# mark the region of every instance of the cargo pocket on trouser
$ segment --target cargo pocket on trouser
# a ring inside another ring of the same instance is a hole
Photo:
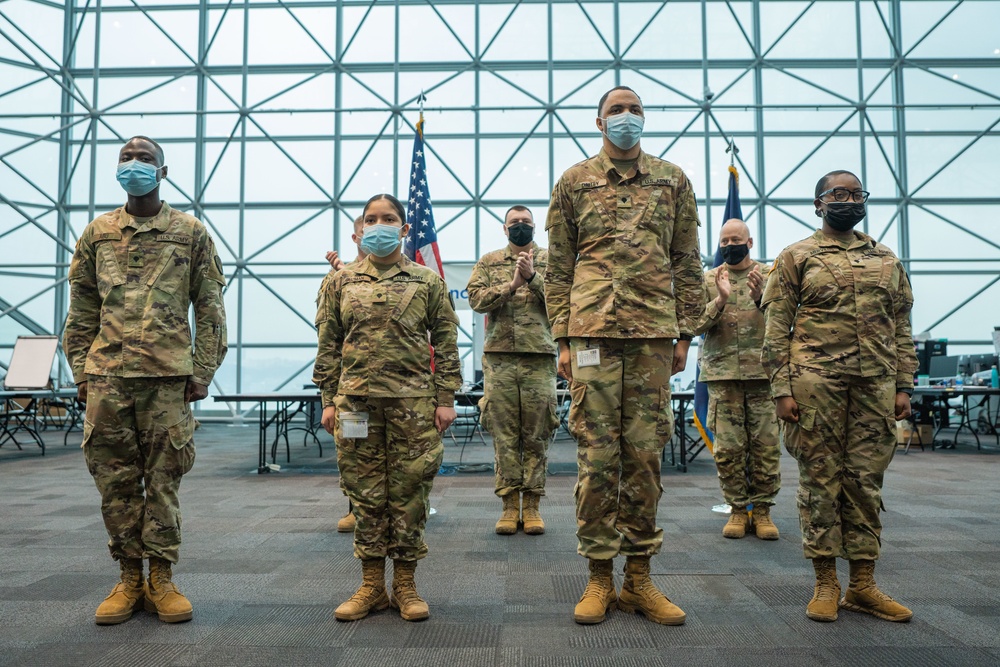
[[[674,416],[669,386],[661,386],[659,390],[659,403],[656,424],[656,434],[658,437],[661,449],[672,436],[674,431]]]
[[[798,423],[783,422],[784,426],[784,438],[786,450],[797,460],[801,461],[804,449],[803,442],[815,428],[816,409],[812,407],[799,404],[799,419]]]
[[[575,381],[571,382],[570,388],[571,402],[567,417],[570,434],[576,439],[579,445],[582,439],[581,435],[586,431],[586,416],[584,413],[583,403],[588,385]]]
[[[484,395],[478,402],[478,409],[480,413],[480,418],[479,422],[481,427],[488,432],[492,432],[488,409],[489,403],[488,397]]]
[[[195,459],[195,449],[193,438],[195,421],[192,412],[186,406],[184,415],[181,420],[167,429],[171,447],[178,453],[178,462],[181,476],[192,469]]]
[[[367,405],[360,402],[356,405],[350,397],[338,394],[334,398],[335,415],[334,424],[334,437],[337,456],[340,489],[350,498],[352,492],[356,489],[358,477],[357,466],[357,439],[343,437],[344,428],[342,414],[363,411],[367,410]]]

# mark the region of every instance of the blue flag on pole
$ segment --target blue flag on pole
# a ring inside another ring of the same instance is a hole
[[[696,370],[696,378],[694,408],[694,422],[700,434],[710,451],[712,451],[714,442],[714,435],[706,424],[709,399],[707,385],[696,380],[700,374],[700,362]],[[723,226],[727,220],[734,218],[742,219],[742,214],[738,186],[738,171],[732,164],[728,169],[729,173],[728,192],[727,200],[723,217]],[[721,252],[717,247],[714,259],[713,268],[723,263]]]
[[[407,198],[407,221],[410,225],[405,247],[405,253],[409,259],[434,270],[444,279],[443,267],[439,248],[430,195],[426,175],[426,165],[424,151],[423,128],[424,120],[421,112],[414,141],[413,153],[410,165],[410,180]]]

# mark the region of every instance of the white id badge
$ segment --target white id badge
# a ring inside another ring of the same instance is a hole
[[[599,348],[586,348],[577,352],[577,367],[600,366],[600,352]]]
[[[364,439],[368,437],[368,420],[369,416],[367,412],[342,412],[338,416],[341,425],[342,437],[349,439]]]

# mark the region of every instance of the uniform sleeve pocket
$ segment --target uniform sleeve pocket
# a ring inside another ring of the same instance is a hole
[[[170,443],[174,448],[180,450],[189,444],[193,440],[194,426],[194,420],[192,411],[188,410],[183,418],[179,422],[167,428]]]

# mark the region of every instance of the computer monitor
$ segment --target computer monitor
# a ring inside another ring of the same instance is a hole
[[[953,378],[958,374],[959,356],[937,356],[930,359],[929,372],[930,377],[936,379],[949,378]]]
[[[969,355],[970,374],[973,374],[990,370],[992,366],[997,364],[997,357],[995,354],[985,354]]]

